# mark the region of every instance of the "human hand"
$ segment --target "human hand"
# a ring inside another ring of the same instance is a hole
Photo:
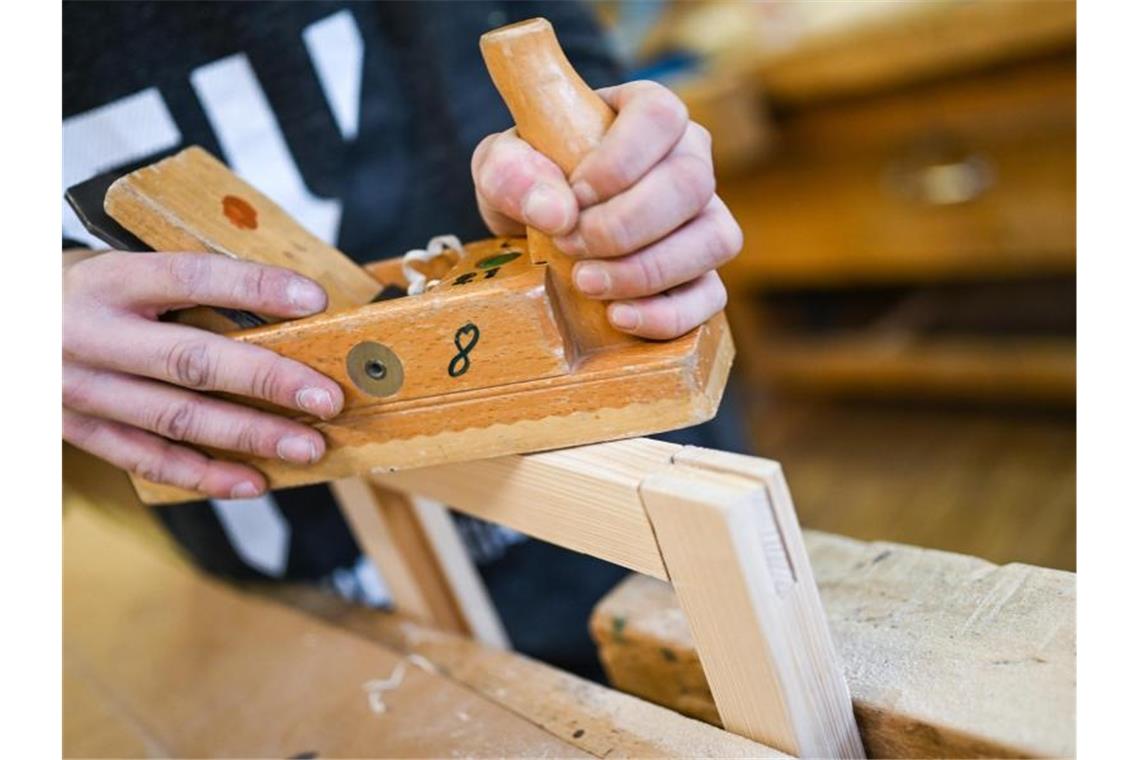
[[[204,395],[198,391],[222,391],[262,400],[327,419],[336,415],[344,404],[343,393],[334,381],[299,363],[265,349],[183,325],[157,321],[163,312],[201,304],[247,310],[282,317],[302,317],[324,310],[328,298],[318,284],[289,270],[202,253],[127,253],[111,251],[65,265],[63,281],[63,437],[72,444],[148,480],[198,491],[217,498],[251,498],[267,489],[266,477],[251,466],[213,459],[176,441],[306,464],[319,460],[325,452],[325,441],[315,429],[274,414]]]
[[[684,334],[725,307],[726,291],[715,269],[737,255],[742,245],[742,230],[715,191],[709,132],[689,119],[685,106],[670,90],[653,82],[639,81],[597,91],[618,115],[602,141],[567,178],[555,163],[527,145],[513,129],[486,137],[474,151],[472,169],[480,211],[489,228],[497,235],[521,234],[524,223],[552,236],[560,251],[580,259],[573,267],[574,285],[588,297],[611,300],[606,313],[615,328],[648,338],[667,339]]]

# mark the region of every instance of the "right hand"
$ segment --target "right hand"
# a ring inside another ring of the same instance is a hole
[[[287,269],[234,260],[218,254],[184,253],[127,253],[111,251],[65,265],[63,281],[63,437],[70,443],[147,480],[197,491],[216,498],[251,498],[266,491],[266,477],[249,465],[213,459],[177,441],[303,464],[315,462],[325,454],[325,441],[315,429],[283,417],[204,395],[199,391],[220,391],[260,399],[327,420],[339,413],[345,400],[336,382],[306,366],[265,349],[184,325],[157,321],[162,312],[198,305],[221,306],[294,319],[323,311],[328,299],[319,284]]]

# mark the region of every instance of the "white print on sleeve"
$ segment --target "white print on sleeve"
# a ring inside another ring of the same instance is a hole
[[[182,137],[157,88],[149,88],[134,94],[67,119],[63,122],[63,190],[98,174],[178,145]],[[97,249],[106,245],[86,230],[61,194],[63,209],[63,235]]]
[[[335,244],[341,216],[340,200],[317,197],[307,186],[246,55],[239,53],[196,68],[189,78],[228,163],[235,172],[270,197],[311,232],[331,244]],[[63,123],[63,190],[102,172],[177,146],[183,138],[157,88],[152,87],[67,119]],[[363,38],[350,10],[344,9],[309,26],[302,33],[304,44],[342,136],[347,140],[355,139],[358,128],[364,53]],[[63,202],[63,235],[98,248],[104,244],[85,230],[73,211]]]

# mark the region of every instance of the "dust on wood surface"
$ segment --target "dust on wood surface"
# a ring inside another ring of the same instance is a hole
[[[612,690],[519,654],[487,647],[471,640],[411,621],[401,616],[360,607],[310,588],[294,586],[286,588],[258,588],[259,592],[404,654],[423,658],[442,675],[464,685],[585,752],[601,757],[788,757],[778,751],[618,691]]]
[[[139,755],[140,745],[174,756],[291,756],[312,752],[322,756],[543,756],[576,757],[588,755],[496,704],[381,645],[270,602],[241,593],[197,574],[161,549],[149,547],[138,536],[88,509],[69,506],[64,517],[64,635],[65,703],[74,708],[67,719],[65,755]],[[118,727],[94,734],[78,729],[98,721],[98,709],[118,715]]]

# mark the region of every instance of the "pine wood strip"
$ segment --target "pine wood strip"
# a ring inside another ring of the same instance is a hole
[[[423,657],[444,675],[538,725],[575,747],[599,757],[788,757],[773,749],[573,675],[518,654],[489,648],[473,641],[404,619],[399,615],[364,608],[305,587],[292,586],[286,588],[258,589],[271,597],[401,653]]]
[[[385,647],[276,604],[241,593],[198,575],[181,563],[144,545],[137,537],[74,503],[68,505],[64,523],[64,659],[67,670],[80,673],[88,684],[174,756],[288,757],[311,752],[323,757],[590,756],[530,722]],[[400,684],[379,694],[383,707],[375,710],[364,685],[372,679],[387,679],[402,669]]]
[[[685,611],[700,639],[699,648],[712,676],[717,703],[730,730],[789,753],[855,757],[862,755],[851,707],[799,535],[799,526],[775,462],[641,439],[535,455],[376,476],[378,481],[407,492],[426,495],[488,520],[505,524],[536,537],[673,581],[686,601]],[[774,544],[779,567],[765,568],[758,557]],[[756,521],[768,518],[767,537]]]
[[[434,503],[419,503],[412,497],[359,477],[334,481],[330,486],[363,551],[375,564],[391,594],[393,604],[401,614],[444,630],[466,635],[493,646],[506,647],[508,643],[501,621],[444,507]]]
[[[504,626],[447,507],[437,502],[413,496],[412,504],[418,523],[433,551],[440,568],[473,639],[483,645],[499,649],[509,649],[511,644]]]
[[[804,539],[854,701],[854,709],[868,754],[873,757],[1069,757],[1075,755],[1075,573],[1018,564],[998,566],[974,557],[884,542],[864,542],[807,530]],[[618,688],[706,721],[719,722],[681,607],[669,585],[647,577],[631,576],[599,603],[590,622],[609,680]]]
[[[658,578],[667,577],[656,542],[638,492],[641,481],[651,473],[666,467],[681,446],[647,439],[633,439],[555,451],[373,475],[376,482],[395,489],[433,499],[464,512],[572,550],[582,552]]]
[[[674,467],[645,479],[640,490],[671,580],[687,619],[723,725],[732,731],[802,757],[865,757],[850,700],[803,545],[800,528],[778,464],[757,458],[687,447],[673,456]]]

